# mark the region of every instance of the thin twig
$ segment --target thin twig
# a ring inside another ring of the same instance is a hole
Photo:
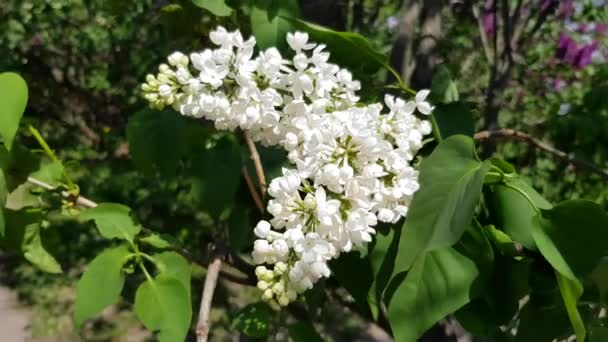
[[[259,210],[263,215],[264,212],[264,205],[259,193],[258,192],[255,187],[255,185],[252,180],[246,167],[244,165],[242,169],[243,177],[244,177],[250,193],[254,202],[254,203]]]
[[[251,281],[254,270],[252,266],[242,259],[238,258],[238,267],[234,267],[248,276],[246,278],[242,278],[227,272],[221,272],[220,275],[224,278],[233,282],[246,285],[256,285]],[[99,204],[83,196],[77,196],[76,198],[68,192],[63,190],[61,194],[64,198],[72,201],[81,207],[94,208]],[[190,262],[203,267],[207,266],[200,261],[195,259],[193,255],[187,250],[179,248],[174,248],[173,250],[181,255]],[[27,178],[27,182],[34,185],[50,191],[54,191],[57,189],[50,184],[31,176]],[[152,232],[144,227],[142,230],[152,233]]]
[[[594,164],[582,159],[576,158],[567,153],[537,139],[526,133],[510,129],[497,129],[499,130],[487,131],[483,131],[479,132],[474,135],[475,140],[479,141],[494,140],[511,140],[524,142],[539,149],[554,155],[572,165],[585,168],[598,174],[604,179],[608,180],[608,171]]]
[[[196,328],[197,342],[205,342],[207,341],[210,328],[209,316],[214,292],[216,287],[219,273],[222,265],[222,261],[220,257],[216,255],[212,260],[207,269],[207,273],[205,279],[204,287],[200,305],[198,321]]]
[[[89,208],[93,208],[97,207],[97,203],[83,196],[75,196],[67,191],[63,190],[62,189],[61,194],[64,198],[71,200],[75,203],[80,206]],[[27,178],[27,182],[45,189],[51,191],[56,190],[56,187],[52,186],[52,185],[40,180],[39,180],[31,176]]]
[[[488,39],[480,15],[479,10],[476,5],[473,8],[473,12],[478,24],[482,46],[485,54],[485,56],[489,64],[491,64],[493,60],[492,56],[493,54],[492,50],[488,42]]]
[[[266,193],[267,185],[265,176],[264,171],[260,157],[254,142],[249,135],[245,132],[242,133],[250,151],[251,160],[253,161],[257,176],[261,193],[261,197],[264,198]]]

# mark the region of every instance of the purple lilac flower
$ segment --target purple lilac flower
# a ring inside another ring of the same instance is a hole
[[[595,26],[595,33],[599,35],[607,35],[608,33],[608,23],[597,23]]]
[[[574,0],[566,0],[562,2],[557,14],[559,18],[565,19],[570,18],[574,13],[575,8],[574,7]]]
[[[559,91],[565,88],[566,86],[566,81],[562,79],[558,78],[551,80],[551,86],[555,91]]]
[[[556,57],[570,64],[574,64],[577,56],[579,52],[579,48],[575,41],[565,33],[563,31],[560,35],[556,52]]]
[[[596,50],[598,46],[598,42],[593,42],[590,44],[586,45],[580,49],[575,59],[575,63],[574,64],[577,68],[582,69],[592,63],[592,56],[593,54]]]
[[[487,12],[482,15],[481,20],[484,31],[489,35],[493,35],[495,31],[495,18],[493,13],[491,12]]]

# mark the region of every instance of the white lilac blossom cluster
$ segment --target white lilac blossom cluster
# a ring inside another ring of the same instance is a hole
[[[287,35],[287,43],[293,51],[293,58],[287,59],[274,47],[254,55],[255,38],[244,40],[239,31],[228,32],[220,26],[209,36],[217,48],[187,55],[177,52],[172,54],[156,76],[149,75],[143,89],[147,100],[156,108],[172,107],[184,115],[212,120],[218,129],[233,130],[239,128],[264,145],[279,145],[288,151],[288,159],[295,167],[283,170],[283,175],[271,181],[268,192],[271,197],[267,209],[273,219],[259,222],[254,230],[256,237],[253,253],[259,287],[263,292],[263,299],[286,305],[315,284],[319,279],[330,275],[328,261],[370,242],[378,221],[394,223],[406,215],[413,195],[419,187],[417,171],[410,164],[422,144],[423,137],[431,132],[430,122],[416,118],[415,113],[429,114],[433,107],[425,100],[429,91],[420,91],[411,102],[387,95],[384,100],[389,113],[383,113],[383,104],[361,104],[357,95],[360,85],[347,70],[328,62],[330,56],[323,45],[311,44],[306,33],[295,32]]]

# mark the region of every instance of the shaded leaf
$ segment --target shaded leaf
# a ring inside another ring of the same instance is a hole
[[[224,16],[228,16],[232,14],[232,8],[225,4],[225,0],[192,0],[193,4],[199,7],[207,10],[213,14],[213,15],[222,17]]]
[[[395,263],[402,227],[393,227],[384,233],[379,228],[374,240],[370,246],[370,250],[368,254],[374,277],[368,296],[368,303],[371,311],[372,317],[376,320],[379,314],[378,310],[383,297],[384,290],[388,284],[394,269]]]
[[[84,321],[93,317],[101,312],[104,308],[117,302],[124,285],[125,277],[121,269],[127,258],[129,251],[125,245],[107,249],[97,256],[87,267],[80,279],[78,283],[74,314],[76,327],[80,327]]]
[[[474,133],[474,122],[473,115],[470,109],[467,105],[461,102],[455,102],[453,103],[436,105],[433,114],[437,122],[441,136],[444,138],[454,135],[460,134],[472,137]]]
[[[38,268],[43,271],[50,273],[61,273],[62,271],[61,267],[55,259],[44,247],[41,235],[41,228],[39,222],[28,224],[25,228],[22,246],[24,257]]]
[[[233,250],[239,251],[250,246],[253,240],[253,232],[251,228],[252,226],[249,219],[250,208],[237,204],[237,207],[232,211],[228,224],[229,232],[229,239],[230,245]]]
[[[129,118],[127,129],[127,136],[129,144],[129,152],[134,161],[137,168],[149,176],[159,172],[161,175],[170,176],[174,174],[180,160],[188,150],[188,119],[179,114],[169,110],[161,111],[155,111],[150,109],[146,109],[138,112]]]
[[[513,240],[532,250],[536,250],[537,248],[532,235],[533,226],[538,225],[536,218],[537,211],[527,199],[519,192],[513,189],[513,186],[519,189],[527,195],[533,202],[537,208],[543,209],[547,209],[551,208],[551,204],[547,201],[523,180],[516,178],[508,180],[509,185],[498,184],[493,187],[491,191],[491,201],[492,213],[496,220],[498,226],[502,228]]]
[[[261,302],[250,304],[238,312],[232,320],[232,327],[240,331],[249,337],[260,338],[266,337],[270,332],[272,320],[274,314],[272,309],[268,304]]]
[[[591,329],[590,334],[590,342],[603,342],[608,341],[608,327],[604,327],[596,326]]]
[[[443,65],[440,65],[435,73],[434,73],[431,85],[431,100],[435,103],[448,103],[460,100],[459,97],[458,90],[456,84],[453,80],[451,75],[449,69]]]
[[[370,259],[366,257],[362,258],[359,252],[351,252],[349,253],[341,254],[339,258],[331,261],[330,268],[335,278],[338,280],[339,284],[349,292],[355,301],[355,303],[363,313],[369,312],[368,295],[374,279],[374,274],[370,263]]]
[[[3,94],[0,98],[0,136],[9,151],[11,149],[16,134],[28,100],[28,88],[24,79],[16,73],[8,72],[4,73],[0,73],[0,94]]]
[[[217,218],[227,209],[231,209],[234,203],[234,198],[240,182],[241,174],[241,158],[239,146],[235,141],[228,136],[221,139],[214,148],[202,151],[193,157],[191,167],[188,172],[192,176],[191,185],[191,194],[196,202],[198,202],[202,209],[207,211],[213,216]]]
[[[121,204],[111,203],[101,203],[96,207],[83,211],[80,215],[80,219],[84,221],[94,220],[101,235],[108,239],[117,238],[129,241],[133,241],[134,236],[140,232],[141,228],[133,219],[130,215],[130,208]]]
[[[4,236],[5,232],[5,226],[4,209],[6,205],[6,201],[8,192],[5,178],[3,170],[0,169],[0,236]]]
[[[135,297],[135,312],[137,316],[147,329],[157,333],[157,337],[160,342],[167,342],[184,341],[187,335],[190,325],[192,317],[192,310],[190,300],[187,291],[179,280],[170,276],[161,274],[155,278],[142,283],[137,290]]]
[[[601,302],[608,305],[608,257],[604,257],[600,262],[591,275],[591,279],[595,284],[598,290]]]
[[[430,251],[451,245],[458,241],[471,222],[475,208],[479,201],[484,178],[490,166],[489,162],[481,162],[477,160],[473,140],[467,136],[457,135],[445,139],[428,158],[422,161],[420,168],[420,189],[416,193],[410,206],[407,218],[403,227],[394,274],[409,269],[416,257],[426,251]]]
[[[569,200],[558,204],[550,210],[542,210],[542,218],[537,218],[540,224],[533,226],[532,234],[540,251],[553,267],[563,275],[575,281],[577,276],[582,277],[589,275],[598,264],[602,256],[606,255],[608,248],[606,244],[608,240],[608,216],[601,206],[593,202],[584,200]]]
[[[522,309],[520,313],[520,320],[515,341],[518,342],[529,342],[552,341],[556,338],[561,337],[566,337],[571,331],[566,310],[561,306],[550,306],[537,304],[533,297]]]
[[[288,330],[289,336],[294,342],[322,342],[323,340],[314,327],[311,323],[307,322],[297,322],[299,323],[292,324],[288,326]]]
[[[395,292],[388,306],[389,319],[396,341],[414,341],[431,326],[449,314],[457,310],[469,302],[471,298],[471,289],[479,273],[475,263],[455,250],[448,247],[425,253],[418,258],[405,278]]]

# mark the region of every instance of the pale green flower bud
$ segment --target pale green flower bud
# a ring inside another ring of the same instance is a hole
[[[257,286],[260,290],[264,291],[270,287],[270,284],[268,282],[261,280],[263,281],[258,281]]]
[[[278,300],[278,304],[283,307],[287,306],[290,302],[289,298],[284,294],[280,296],[279,295],[277,302]]]

